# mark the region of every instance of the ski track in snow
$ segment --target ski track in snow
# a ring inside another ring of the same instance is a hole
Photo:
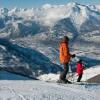
[[[94,85],[88,86],[86,87],[85,85],[81,85],[65,84],[61,85],[54,83],[48,83],[40,81],[1,81],[0,84],[0,100],[100,100],[100,95],[99,97],[100,91],[100,85]]]

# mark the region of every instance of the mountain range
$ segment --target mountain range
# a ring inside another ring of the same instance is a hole
[[[70,42],[69,45],[71,53],[75,53],[77,57],[81,58],[86,62],[84,63],[88,63],[88,67],[94,66],[96,65],[100,65],[100,5],[84,5],[72,2],[65,5],[54,5],[46,4],[39,8],[15,8],[11,9],[5,8],[0,8],[0,69],[24,75],[33,78],[45,73],[56,73],[63,69],[60,67],[59,58],[59,50],[58,48],[60,39],[65,35],[66,35],[70,38]],[[75,68],[75,63],[74,66]]]

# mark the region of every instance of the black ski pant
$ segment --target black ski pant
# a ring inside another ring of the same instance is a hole
[[[69,66],[67,62],[66,64],[63,64],[64,69],[62,73],[60,75],[60,80],[65,80],[66,78],[66,76],[69,70]]]
[[[82,74],[80,74],[77,80],[77,82],[81,82],[80,81],[82,77]]]

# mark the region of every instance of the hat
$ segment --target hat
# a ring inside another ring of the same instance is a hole
[[[68,36],[64,36],[64,38],[63,39],[67,41],[69,41],[69,37]]]

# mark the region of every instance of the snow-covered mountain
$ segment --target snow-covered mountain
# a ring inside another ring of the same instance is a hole
[[[26,9],[18,8],[11,9],[5,8],[0,8],[0,67],[3,67],[3,70],[5,70],[25,75],[34,77],[45,73],[53,72],[55,73],[62,69],[60,66],[58,54],[59,56],[58,47],[61,36],[62,38],[64,35],[68,35],[71,40],[70,45],[70,49],[71,53],[75,53],[78,57],[83,59],[88,64],[87,68],[88,67],[99,65],[100,65],[100,16],[100,12],[99,5],[84,5],[76,3],[69,3],[65,5],[54,5],[46,4],[39,8]],[[75,67],[75,62],[74,64],[74,69]],[[4,38],[6,38],[6,42]]]
[[[10,9],[4,8],[0,8],[0,32],[3,36],[6,33],[7,36],[14,37],[19,37],[29,35],[29,34],[34,35],[34,34],[43,32],[45,33],[49,32],[50,34],[55,32],[58,37],[62,36],[62,34],[64,34],[68,33],[73,36],[76,36],[76,34],[85,34],[92,32],[96,34],[98,34],[100,31],[100,9],[97,8],[100,8],[96,5],[90,6],[92,5],[83,5],[76,3],[69,3],[65,5],[54,5],[46,4],[44,5],[40,8],[24,9],[18,8]]]
[[[5,39],[0,39],[0,67],[1,71],[4,70],[2,71],[6,71],[18,74],[26,76],[31,78],[35,78],[40,75],[46,73],[56,73],[61,70],[62,70],[62,68],[58,66],[58,65],[51,62],[48,57],[47,57],[41,53],[33,49],[29,48],[22,47],[16,44],[13,44],[9,41]]]
[[[26,9],[18,8],[11,9],[5,8],[0,8],[0,80],[1,78],[0,85],[0,100],[57,100],[66,100],[66,98],[69,100],[100,100],[100,84],[98,84],[93,82],[98,82],[93,80],[96,76],[100,75],[100,18],[100,5],[84,5],[76,3],[69,3],[65,5],[54,5],[46,4],[39,8],[30,8],[32,9],[24,8]],[[68,35],[70,39],[69,44],[70,54],[76,54],[76,58],[72,59],[69,65],[69,69],[70,73],[67,75],[67,79],[77,84],[64,84],[60,85],[52,82],[56,82],[59,78],[60,73],[59,72],[63,69],[59,62],[59,41],[64,35]],[[83,85],[79,85],[76,83],[77,77],[76,72],[75,74],[76,62],[80,57],[83,61],[86,68],[83,75],[82,81],[86,81],[92,79],[93,84],[87,83]],[[50,81],[50,83],[44,82],[42,81]],[[96,79],[100,80],[100,76]]]

